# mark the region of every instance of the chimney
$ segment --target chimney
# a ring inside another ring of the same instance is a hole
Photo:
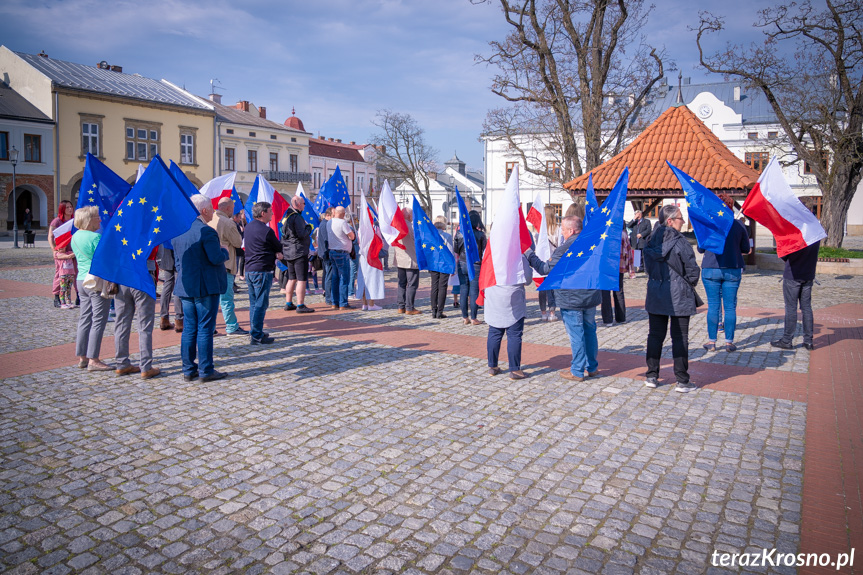
[[[111,65],[110,69],[115,72],[122,73],[123,70],[121,66],[113,65]]]
[[[265,119],[266,119],[266,107],[259,107],[259,114],[260,118]]]
[[[48,58],[48,54],[43,51],[45,50],[43,50],[37,55],[44,58]]]
[[[250,111],[249,110],[249,101],[240,101],[235,105],[236,109],[246,112]]]
[[[350,144],[352,145],[356,145],[356,142],[355,141],[351,141]]]
[[[334,142],[334,138],[330,137],[328,140],[331,142]]]
[[[740,101],[741,99],[741,87],[739,86],[734,86],[733,91],[733,100],[736,101]]]
[[[336,139],[336,143],[342,143],[342,140],[340,139]]]
[[[213,93],[209,95],[209,99],[213,102],[219,104],[221,104],[221,95],[219,94]]]

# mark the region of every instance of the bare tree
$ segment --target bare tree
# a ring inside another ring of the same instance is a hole
[[[385,109],[377,112],[375,119],[372,123],[380,129],[371,137],[371,143],[377,147],[378,177],[384,177],[393,181],[395,185],[400,182],[405,182],[416,191],[418,198],[426,213],[430,214],[432,205],[430,192],[431,174],[437,171],[437,157],[438,151],[427,144],[424,138],[424,131],[410,114],[400,113]]]
[[[504,40],[490,42],[491,54],[476,56],[477,61],[496,66],[500,70],[493,80],[492,91],[510,104],[506,107],[489,111],[484,126],[484,132],[502,137],[521,157],[526,171],[565,182],[602,163],[606,158],[620,150],[628,122],[652,87],[664,74],[662,54],[646,45],[639,32],[649,12],[640,0],[497,0],[512,31]],[[549,173],[545,161],[553,157],[560,168],[559,174]],[[585,166],[579,158],[579,145],[584,147]],[[532,138],[531,134],[542,134],[545,138]],[[471,0],[477,3],[495,0]]]
[[[701,64],[709,71],[740,79],[749,87],[759,90],[764,94],[796,155],[789,163],[803,161],[807,163],[822,192],[822,209],[821,222],[828,235],[826,246],[840,247],[843,241],[845,218],[863,173],[863,34],[861,23],[863,0],[825,0],[824,7],[817,9],[807,0],[799,4],[793,3],[775,6],[761,11],[755,26],[763,30],[764,40],[762,44],[753,43],[747,48],[730,44],[712,54],[705,54],[704,45],[709,34],[721,32],[724,20],[708,12],[701,12],[697,39]],[[783,56],[783,45],[793,45],[793,56]]]

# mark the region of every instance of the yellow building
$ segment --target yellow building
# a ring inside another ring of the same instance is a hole
[[[179,165],[194,184],[199,187],[214,176],[214,135],[215,113],[213,107],[165,80],[157,80],[123,72],[121,67],[102,62],[93,67],[50,58],[45,54],[33,55],[14,52],[0,45],[0,75],[6,84],[54,121],[54,149],[42,151],[54,158],[55,188],[53,196],[76,203],[87,152],[92,153],[123,178],[134,183],[139,163],[145,165],[158,153],[167,164],[171,159]],[[48,209],[56,212],[56,204]]]

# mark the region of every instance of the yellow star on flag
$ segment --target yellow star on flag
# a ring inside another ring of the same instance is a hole
[[[590,248],[591,251],[595,249],[596,245],[592,245]]]
[[[155,206],[152,208],[152,212],[155,213],[157,212],[159,208],[157,207],[159,206]]]
[[[426,248],[427,247],[426,244],[423,244],[423,248]]]
[[[604,207],[603,207],[601,211],[603,213],[605,213],[609,211],[608,208]]]
[[[92,195],[95,192],[92,189],[87,191],[89,192],[88,193]]]
[[[88,202],[89,201],[91,203],[95,202],[94,201],[94,199],[93,198],[89,198]]]
[[[154,234],[158,234],[160,232],[160,228],[156,227],[157,228],[154,228],[153,232]]]
[[[718,211],[718,216],[720,216],[720,217],[725,213],[721,210]]]
[[[584,252],[582,251],[580,251],[577,255],[577,257],[581,257],[582,256]]]
[[[600,239],[604,239],[603,240],[607,238],[607,233],[603,233],[600,237],[602,238]]]
[[[103,209],[103,213],[104,215],[108,215],[109,212],[107,210]]]
[[[125,247],[125,245],[128,245],[128,241],[124,238],[122,239],[122,243]]]
[[[146,203],[146,199],[145,197],[141,197],[139,200],[139,203],[143,205],[144,204]]]
[[[607,227],[613,224],[613,220],[612,219],[608,219],[606,223]]]
[[[568,252],[566,256],[566,257],[570,257],[572,256],[572,252]]]
[[[93,189],[97,188],[97,184],[95,182],[92,184],[92,188],[95,188]]]
[[[121,209],[119,209],[117,213],[121,218],[123,214],[122,215],[123,210]]]
[[[132,256],[133,260],[136,259],[136,256],[134,252],[130,255]]]
[[[133,203],[133,200],[130,199],[127,203],[127,205],[131,207]]]
[[[158,222],[162,221],[162,215],[161,217],[160,215],[156,217],[156,221]]]
[[[142,250],[140,249],[139,249],[135,252],[139,255],[143,254],[142,253]]]
[[[118,232],[121,231],[121,225],[116,223],[115,228]]]
[[[436,249],[434,248],[436,247],[432,246],[430,247],[431,251],[433,251]]]

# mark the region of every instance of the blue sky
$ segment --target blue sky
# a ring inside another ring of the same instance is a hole
[[[386,108],[412,114],[426,131],[429,143],[439,150],[441,163],[455,152],[473,168],[482,169],[482,145],[478,140],[486,111],[502,102],[488,90],[494,70],[474,63],[474,54],[488,52],[487,41],[503,37],[507,31],[497,4],[471,4],[469,0],[330,0],[300,1],[151,0],[145,3],[127,0],[4,0],[0,5],[0,42],[13,50],[35,54],[44,49],[51,57],[93,65],[102,60],[123,66],[125,72],[169,80],[201,96],[209,93],[209,80],[218,78],[225,105],[244,99],[268,108],[268,118],[283,122],[295,107],[308,132],[350,141],[366,141],[374,130],[371,122],[378,109]],[[697,23],[697,10],[689,0],[659,0],[645,31],[693,81],[711,79],[698,69],[694,34],[686,28]],[[757,9],[770,3],[760,0],[726,0],[714,9],[731,15],[727,39],[757,39],[761,34],[752,28]]]

